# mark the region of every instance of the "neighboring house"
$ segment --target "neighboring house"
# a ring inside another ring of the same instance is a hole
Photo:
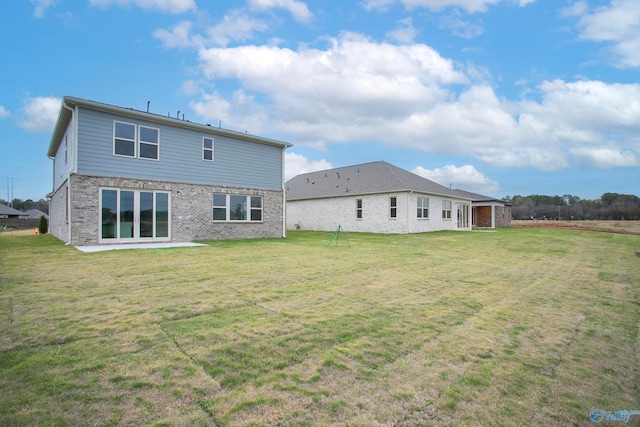
[[[31,209],[25,212],[25,213],[29,219],[38,219],[42,216],[44,216],[48,219],[49,218],[48,214],[45,213],[37,209]]]
[[[285,237],[283,175],[285,149],[292,145],[283,142],[195,123],[190,121],[66,96],[63,101],[47,155],[53,160],[53,190],[50,196],[50,233],[71,245],[89,245],[140,242],[190,241],[197,239],[225,239],[271,237]]]
[[[403,234],[442,230],[471,230],[471,214],[472,198],[383,161],[369,163],[298,175],[285,183],[286,192],[287,228],[294,229],[333,231],[340,225],[346,231]]]
[[[5,219],[11,218],[14,219],[24,219],[28,217],[26,213],[5,205],[4,204],[0,204],[0,218]]]
[[[507,227],[511,225],[511,205],[500,200],[486,196],[457,189],[455,192],[462,196],[471,198],[473,202],[472,207],[472,227],[486,228]]]

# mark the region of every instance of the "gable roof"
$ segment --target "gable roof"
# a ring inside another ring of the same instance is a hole
[[[128,108],[120,107],[74,97],[65,96],[62,101],[58,118],[52,136],[48,152],[48,157],[54,157],[70,122],[73,116],[72,111],[79,107],[116,114],[128,117],[179,127],[197,130],[209,134],[234,138],[252,142],[285,148],[291,147],[293,145],[288,143],[235,131],[214,127],[208,124],[200,124],[191,122],[191,121]]]
[[[469,198],[441,185],[383,161],[374,162],[308,173],[298,175],[285,183],[287,201],[334,197],[407,191],[412,191],[461,199],[469,199]]]
[[[27,215],[23,212],[3,204],[0,204],[0,215],[17,216],[25,216]]]
[[[39,218],[44,215],[46,217],[48,217],[48,215],[40,210],[33,208],[35,209],[32,209],[25,211],[25,215],[28,215],[29,218]]]

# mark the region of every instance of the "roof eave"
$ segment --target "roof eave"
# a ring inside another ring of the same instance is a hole
[[[153,122],[166,124],[170,126],[179,127],[196,130],[210,134],[229,137],[266,145],[275,146],[284,149],[294,146],[293,144],[235,131],[213,127],[209,125],[196,123],[180,119],[107,104],[97,102],[73,97],[66,96],[63,99],[57,123],[53,133],[48,153],[49,158],[55,156],[59,144],[71,117],[71,112],[64,105],[73,108],[77,106],[89,109],[107,112]]]
[[[354,192],[332,195],[310,196],[311,197],[303,196],[301,197],[287,198],[287,201],[293,201],[314,200],[331,198],[342,197],[364,196],[381,194],[404,193],[418,193],[422,194],[442,197],[468,201],[472,201],[471,199],[463,197],[426,191],[413,189],[394,189],[392,190],[388,190],[368,192]]]

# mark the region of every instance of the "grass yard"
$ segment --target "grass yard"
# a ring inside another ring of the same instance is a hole
[[[511,228],[488,232],[441,232],[416,235],[347,234],[350,245],[327,246],[331,233],[290,232],[287,239],[207,242],[209,247],[82,253],[47,235],[0,235],[0,426],[79,426],[247,426],[251,425],[328,426],[592,425],[588,415],[595,408],[613,412],[640,408],[640,236],[545,228]],[[640,415],[633,415],[627,425],[640,425]]]

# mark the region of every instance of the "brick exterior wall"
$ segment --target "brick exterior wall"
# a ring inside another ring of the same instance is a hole
[[[50,200],[49,213],[49,233],[67,243],[69,235],[69,224],[67,218],[67,190],[69,181],[66,181],[53,195]]]
[[[182,242],[197,240],[263,238],[275,238],[283,236],[283,203],[281,191],[273,191],[180,183],[81,175],[73,174],[70,178],[71,216],[72,228],[71,245],[99,245],[99,196],[100,188],[112,188],[153,191],[153,190],[170,192],[171,226],[171,241]],[[221,193],[263,196],[263,222],[213,222],[212,193]],[[52,197],[52,227],[60,224],[59,219],[53,220],[54,215],[58,218],[61,212],[64,219],[64,212],[58,205],[53,203],[54,199],[64,199],[58,194],[65,194],[64,184]],[[54,235],[64,241],[68,241],[68,228],[60,227],[61,232]]]
[[[489,228],[492,226],[491,219],[491,206],[475,206],[473,209],[475,217],[475,227],[484,228]],[[506,206],[493,206],[495,227],[507,227],[511,226],[511,206],[506,205]]]
[[[458,228],[456,216],[459,201],[452,200],[452,219],[442,219],[442,212],[443,198],[431,195],[419,195],[429,199],[429,219],[417,219],[417,193],[399,192],[316,199],[291,201],[287,202],[287,228],[294,231],[297,223],[301,230],[334,231],[339,224],[347,232],[367,232],[389,234],[398,234],[417,233],[444,230],[470,230],[470,228]],[[396,218],[390,219],[390,197],[396,197],[397,202],[396,211]],[[356,199],[362,199],[362,219],[356,219]]]
[[[496,227],[507,227],[511,226],[511,206],[507,205],[503,207],[496,207],[495,216],[495,223]]]

